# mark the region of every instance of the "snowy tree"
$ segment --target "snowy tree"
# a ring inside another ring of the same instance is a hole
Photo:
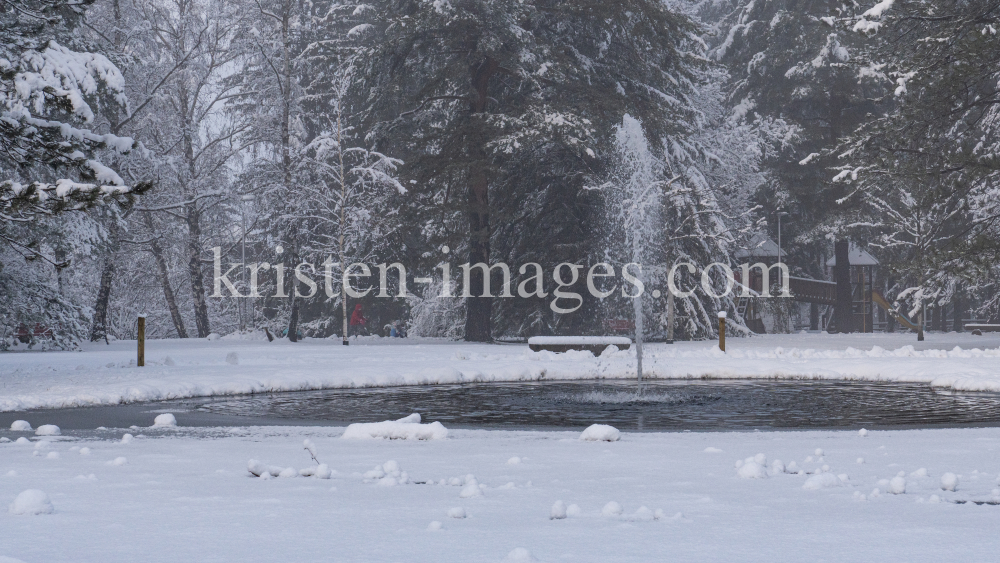
[[[35,260],[55,266],[58,284],[70,250],[85,248],[89,250],[107,234],[84,216],[61,219],[71,212],[79,213],[108,201],[125,207],[133,203],[133,196],[150,188],[146,181],[128,185],[114,169],[102,163],[102,156],[127,153],[135,147],[133,139],[110,133],[99,133],[94,126],[102,108],[127,106],[122,74],[105,55],[89,51],[74,50],[76,39],[71,35],[89,2],[46,0],[31,2],[9,0],[0,5],[0,132],[0,245],[3,267],[0,271],[0,290],[5,295],[0,310],[6,328],[36,324],[52,330],[57,344],[70,347],[83,332],[87,309],[65,298],[60,287],[53,288],[45,274],[18,262]],[[0,347],[9,344],[5,337]]]
[[[897,275],[899,299],[910,304],[911,313],[923,317],[926,306],[948,303],[959,279],[971,289],[990,287],[984,280],[995,279],[996,256],[1000,256],[996,187],[1000,149],[998,82],[1000,57],[997,34],[1000,23],[1000,4],[991,1],[893,2],[888,0],[875,3],[842,25],[867,41],[863,66],[883,84],[893,107],[868,119],[835,151],[840,160],[833,179],[851,189],[843,202],[856,210],[856,225],[876,245],[887,249],[887,260]],[[994,301],[986,306],[996,312],[998,303]]]
[[[698,55],[685,48],[694,31],[689,19],[653,1],[563,3],[465,0],[456,2],[408,2],[350,6],[350,33],[361,45],[359,70],[354,99],[377,150],[404,160],[403,176],[414,181],[414,222],[422,225],[429,243],[424,252],[435,257],[433,249],[446,242],[472,264],[503,260],[512,263],[529,262],[543,253],[546,264],[579,259],[593,248],[596,197],[586,191],[610,156],[611,129],[625,112],[637,117],[657,139],[672,130],[683,130],[692,118],[690,96],[691,69],[701,63]],[[560,322],[588,324],[584,321],[552,316],[540,300],[505,300],[499,304],[500,315],[495,319],[494,300],[482,293],[485,279],[478,268],[471,277],[472,297],[467,300],[465,338],[478,342],[492,339],[494,320],[506,319],[504,329],[547,331]]]
[[[725,88],[734,120],[757,124],[772,142],[772,149],[765,155],[764,165],[771,179],[756,196],[769,213],[786,210],[795,220],[788,222],[785,239],[795,267],[814,277],[821,277],[829,244],[825,236],[840,229],[838,202],[848,192],[844,186],[831,183],[828,169],[837,162],[829,150],[881,107],[882,88],[872,70],[854,64],[863,39],[841,25],[859,12],[856,3],[825,0],[798,2],[786,0],[730,0],[703,3],[702,17],[712,22],[715,32],[710,40],[712,57],[726,65],[731,77]]]

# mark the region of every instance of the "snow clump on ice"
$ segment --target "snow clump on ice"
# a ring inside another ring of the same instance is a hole
[[[439,421],[427,424],[421,424],[421,417],[417,412],[408,416],[395,421],[385,421],[374,423],[356,423],[349,425],[341,437],[347,439],[392,439],[415,440],[447,439],[448,431]]]
[[[863,428],[858,431],[858,435],[861,437],[867,437],[868,433],[868,430]]]
[[[619,430],[610,425],[594,424],[584,430],[580,436],[580,440],[587,441],[604,441],[612,442],[620,440],[620,434]]]
[[[565,519],[567,516],[567,511],[566,506],[561,500],[557,500],[551,507],[550,515],[550,519]]]
[[[230,352],[227,354],[226,361],[227,363],[233,365],[239,365],[239,358],[237,352]]]
[[[503,561],[503,563],[529,563],[538,561],[526,548],[516,548],[510,552]]]
[[[904,477],[898,475],[889,481],[887,492],[891,494],[904,494],[906,491],[906,481]]]
[[[508,459],[507,464],[510,465],[515,465],[520,464],[522,460],[521,459],[521,458],[516,456]]]
[[[124,444],[129,444],[134,440],[134,436],[129,433],[125,433],[121,439],[121,443]]]
[[[947,472],[942,475],[941,480],[941,489],[947,491],[956,491],[959,481],[958,477],[953,473]]]
[[[320,464],[314,467],[309,467],[298,470],[298,475],[305,477],[314,477],[320,479],[330,479],[334,472],[327,464]]]
[[[59,459],[61,455],[57,452],[53,451],[54,452],[49,452],[46,456],[47,459]]]
[[[81,455],[90,455],[91,451],[88,447],[82,447],[84,448],[80,448],[79,453]]]
[[[622,505],[614,501],[609,501],[602,509],[602,515],[608,517],[615,516],[619,516],[623,513],[623,509]]]
[[[473,477],[471,478],[467,478],[466,483],[459,495],[460,498],[473,498],[483,496],[482,490],[477,480]]]
[[[54,510],[53,506],[49,498],[43,491],[35,489],[29,489],[20,493],[9,507],[9,512],[14,515],[28,515],[51,514]]]
[[[443,524],[439,521],[432,521],[428,526],[427,530],[430,531],[439,531],[443,529]]]
[[[35,432],[36,435],[41,436],[56,436],[61,435],[61,431],[59,427],[55,425],[47,424],[38,427]]]
[[[364,474],[365,481],[375,481],[378,485],[387,486],[403,485],[410,482],[407,472],[401,470],[399,464],[394,460],[390,460],[381,465],[377,466]]]
[[[737,470],[737,475],[742,478],[747,479],[762,479],[767,478],[768,474],[766,467],[766,456],[763,454],[758,454],[753,457],[749,457],[744,460],[738,460],[735,465]]]
[[[19,444],[26,445],[31,443],[27,438],[23,437],[19,437],[15,442],[15,444]]]
[[[449,518],[459,519],[463,519],[467,517],[466,510],[462,507],[454,507],[449,509],[447,514]]]
[[[810,490],[817,490],[830,487],[836,487],[841,485],[841,479],[831,473],[819,473],[808,478],[803,485],[803,489]]]
[[[177,423],[176,419],[174,415],[170,413],[164,413],[155,417],[153,427],[176,427]]]
[[[10,429],[12,431],[32,431],[32,428],[28,422],[24,420],[16,420],[11,424]]]
[[[116,466],[123,466],[128,464],[128,461],[126,457],[117,457],[113,460],[107,462],[107,465]]]

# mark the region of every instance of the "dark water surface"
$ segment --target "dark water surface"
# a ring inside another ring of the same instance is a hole
[[[66,429],[92,429],[96,427],[149,426],[158,412],[174,412],[181,426],[312,425],[338,425],[393,419],[418,411],[426,421],[438,421],[455,428],[526,429],[578,429],[593,423],[611,424],[622,430],[657,431],[700,430],[908,428],[1000,426],[1000,393],[956,392],[932,389],[927,384],[808,381],[657,381],[645,384],[643,394],[637,394],[635,382],[582,381],[576,382],[490,383],[312,391],[192,399],[103,407],[0,413],[0,433],[4,433],[13,420],[23,418],[35,425],[51,423]]]

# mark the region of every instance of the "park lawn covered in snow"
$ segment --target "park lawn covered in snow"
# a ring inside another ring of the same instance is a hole
[[[594,356],[589,352],[531,352],[526,345],[487,345],[437,340],[368,338],[343,347],[339,340],[307,339],[303,342],[224,339],[147,340],[145,368],[135,368],[135,341],[89,344],[80,352],[17,352],[0,354],[0,411],[112,404],[203,396],[350,387],[472,382],[477,381],[520,381],[635,377],[635,349]],[[713,342],[679,342],[673,345],[653,344],[645,346],[644,375],[648,378],[809,378],[927,382],[936,386],[961,390],[1000,390],[1000,335],[929,334],[925,342],[917,344],[915,334],[772,335],[750,338],[730,338],[724,355]]]
[[[622,433],[618,442],[580,440],[581,432],[523,432],[450,430],[443,439],[415,440],[344,439],[342,428],[263,427],[197,430],[164,428],[86,431],[73,436],[36,437],[32,432],[0,431],[0,437],[30,439],[0,443],[0,555],[31,563],[234,561],[500,562],[512,554],[550,562],[743,561],[898,561],[902,562],[995,561],[1000,506],[957,501],[994,501],[1000,493],[1000,428],[852,432],[686,433]],[[283,474],[309,473],[316,464],[302,445],[309,439],[319,461],[329,466],[331,478],[251,476],[247,462],[293,469]],[[51,504],[51,513],[15,514],[33,501],[31,492],[9,511],[22,491],[40,490]],[[889,494],[898,485],[905,493]]]

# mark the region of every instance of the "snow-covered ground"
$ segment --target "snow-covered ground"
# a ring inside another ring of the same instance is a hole
[[[224,339],[210,341],[203,339],[146,341],[146,367],[135,368],[135,341],[86,345],[83,352],[17,352],[0,354],[0,411],[112,404],[127,402],[258,392],[349,387],[493,381],[514,381],[635,377],[634,349],[595,357],[588,352],[531,352],[526,345],[486,345],[415,339],[366,339],[346,347],[337,340],[308,340],[298,343]],[[977,336],[957,333],[931,334],[919,346],[913,334],[779,335],[727,340],[727,353],[721,353],[713,342],[679,342],[673,345],[651,344],[645,348],[644,376],[654,378],[807,378],[911,381],[960,390],[1000,390],[1000,333]]]
[[[195,430],[164,428],[89,431],[75,436],[42,436],[0,429],[0,437],[29,437],[30,443],[0,442],[0,555],[31,563],[243,561],[497,562],[526,555],[545,562],[750,561],[897,561],[902,562],[995,561],[1000,506],[953,502],[998,500],[1000,429],[856,432],[680,433],[622,433],[619,442],[581,441],[579,432],[519,432],[451,430],[445,438],[418,441],[341,438],[343,428],[267,427]],[[316,465],[302,441],[311,441],[318,460],[329,466],[333,477],[252,477],[247,469],[250,459],[294,474]],[[786,472],[774,472],[775,460],[782,461]],[[30,420],[35,429],[45,420]],[[905,494],[888,493],[901,486]]]

